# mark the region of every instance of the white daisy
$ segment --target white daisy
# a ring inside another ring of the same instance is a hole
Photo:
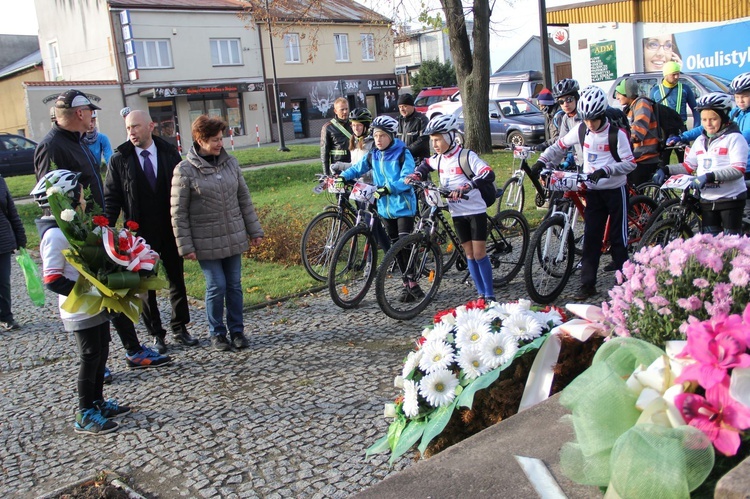
[[[479,353],[483,363],[490,369],[494,369],[512,359],[515,354],[518,350],[518,345],[514,337],[506,334],[498,333],[493,333],[486,336],[480,347]]]
[[[489,324],[492,320],[492,317],[487,314],[483,309],[474,308],[472,309],[464,309],[461,313],[457,313],[456,318],[456,326],[460,328],[462,324],[471,321],[482,321]]]
[[[61,219],[67,222],[71,222],[75,217],[75,211],[71,209],[66,209],[61,211],[60,216]]]
[[[463,348],[460,353],[458,359],[458,363],[465,375],[469,379],[474,379],[489,371],[489,367],[482,361],[479,346],[475,348]]]
[[[433,326],[435,327],[429,327],[425,328],[422,332],[422,336],[426,338],[427,342],[435,341],[436,340],[441,341],[445,341],[447,335],[453,331],[453,325],[442,322],[440,323]]]
[[[407,357],[405,361],[404,366],[402,370],[402,377],[407,378],[414,370],[418,365],[424,352],[420,348],[420,350],[410,352]]]
[[[419,388],[419,392],[427,401],[432,407],[440,407],[449,404],[455,397],[455,390],[459,383],[458,379],[447,369],[440,369],[429,374],[420,381]]]
[[[404,399],[402,408],[406,417],[415,417],[419,414],[418,395],[418,384],[412,380],[404,380]]]
[[[452,346],[443,341],[432,341],[425,344],[422,348],[423,354],[419,362],[419,368],[423,371],[428,374],[439,369],[446,369],[454,362],[455,356]]]
[[[542,331],[542,324],[532,316],[527,313],[515,313],[506,319],[503,323],[500,333],[508,334],[513,336],[518,340],[531,340],[541,335]]]
[[[458,326],[458,331],[456,337],[456,346],[463,350],[480,344],[484,336],[491,332],[490,325],[481,318],[477,317],[472,317],[467,320],[462,320]]]
[[[543,327],[548,328],[550,327],[550,322],[553,323],[551,327],[555,327],[562,324],[562,317],[558,311],[554,309],[552,309],[546,312],[538,311],[540,312],[531,312],[536,319],[541,323]]]

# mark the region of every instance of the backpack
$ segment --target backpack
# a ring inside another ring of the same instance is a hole
[[[494,182],[495,178],[494,171],[491,171],[491,175],[487,178],[475,183],[476,188],[480,191],[482,198],[485,202],[486,206],[489,207],[495,203],[498,196],[498,190]],[[467,178],[472,179],[475,175],[469,164],[468,158],[470,150],[462,147],[458,157],[458,162],[464,174]]]
[[[608,106],[605,112],[605,114],[610,124],[608,136],[609,151],[613,158],[617,162],[622,162],[618,152],[618,133],[621,128],[625,132],[627,137],[630,138],[630,124],[625,114],[622,110]],[[579,144],[583,147],[586,133],[588,129],[582,121],[578,126]]]
[[[675,110],[668,106],[655,101],[647,97],[642,97],[652,105],[656,119],[660,143],[659,149],[662,150],[665,146],[666,141],[670,136],[677,135],[687,130],[687,129],[679,113]]]

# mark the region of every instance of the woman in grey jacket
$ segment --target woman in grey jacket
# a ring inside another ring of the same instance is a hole
[[[227,125],[221,120],[202,115],[192,123],[192,134],[195,141],[187,155],[187,159],[177,165],[172,179],[171,202],[172,223],[179,253],[183,258],[198,261],[206,280],[205,304],[212,344],[218,350],[226,351],[232,349],[226,335],[228,330],[232,346],[238,349],[248,347],[248,342],[244,335],[243,310],[243,294],[241,284],[241,255],[252,245],[258,245],[264,235],[237,160],[226,152],[221,142]],[[223,318],[226,301],[226,326]]]

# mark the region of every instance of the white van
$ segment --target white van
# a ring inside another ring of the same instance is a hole
[[[544,87],[543,76],[541,72],[529,70],[530,71],[500,71],[493,73],[490,77],[490,86],[489,95],[490,99],[496,99],[504,97],[519,97],[529,99],[535,98]]]

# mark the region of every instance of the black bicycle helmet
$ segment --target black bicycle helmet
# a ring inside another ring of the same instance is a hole
[[[577,105],[577,111],[583,120],[593,120],[598,119],[604,115],[607,107],[607,98],[605,92],[599,87],[592,85],[590,85],[581,92]]]
[[[578,99],[579,85],[577,81],[573,79],[566,78],[566,79],[561,80],[554,85],[552,89],[552,94],[555,99],[568,95],[573,95]]]
[[[368,124],[368,125],[372,122],[373,118],[371,112],[366,108],[354,108],[349,114],[349,120],[352,121]]]
[[[453,132],[459,129],[457,121],[454,115],[451,114],[447,115],[440,115],[435,117],[430,120],[422,135],[429,135],[447,133]]]
[[[735,93],[740,93],[750,91],[750,72],[746,72],[736,76],[732,81],[730,85],[731,90]]]
[[[733,105],[733,99],[730,95],[720,92],[713,92],[706,94],[697,99],[697,103],[696,110],[700,112],[704,110],[713,110],[719,115],[724,123],[729,122],[729,114]]]
[[[48,195],[56,191],[77,201],[76,197],[80,184],[78,180],[81,174],[80,172],[74,172],[67,170],[59,169],[50,171],[41,178],[29,194],[33,197],[40,207],[45,208],[49,207]]]

